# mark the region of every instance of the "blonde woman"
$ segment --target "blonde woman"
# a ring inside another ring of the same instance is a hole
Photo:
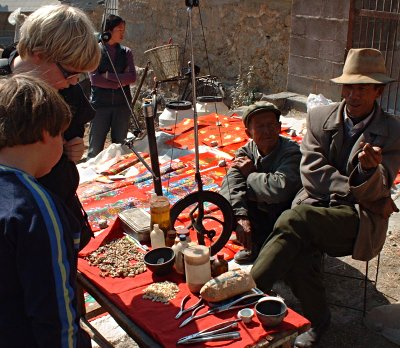
[[[64,152],[59,162],[55,165],[50,173],[40,178],[39,182],[65,202],[81,225],[81,248],[87,243],[92,235],[86,216],[76,195],[76,190],[79,183],[79,174],[75,163],[82,158],[84,150],[83,138],[84,134],[84,125],[92,119],[95,114],[78,83],[80,74],[92,71],[97,67],[100,59],[100,50],[94,34],[94,29],[91,22],[84,12],[76,8],[64,5],[48,5],[40,8],[27,17],[21,28],[20,39],[16,51],[12,53],[9,59],[9,66],[12,73],[28,72],[48,82],[52,87],[56,88],[70,106],[73,116],[71,123],[64,134]]]

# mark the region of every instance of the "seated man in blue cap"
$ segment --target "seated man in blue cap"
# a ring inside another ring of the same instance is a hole
[[[390,213],[398,210],[391,198],[390,189],[400,167],[400,119],[383,111],[375,100],[382,95],[385,85],[394,80],[386,75],[385,60],[380,51],[370,48],[362,48],[349,51],[341,76],[331,81],[342,85],[343,102],[314,108],[307,114],[307,132],[301,145],[302,158],[300,168],[302,186],[293,203],[294,207],[280,216],[254,264],[251,273],[258,287],[266,293],[279,278],[285,280],[301,303],[304,315],[311,321],[311,329],[296,338],[294,347],[313,347],[330,324],[330,315],[322,279],[321,260],[323,253],[336,257],[350,255],[355,259],[365,261],[372,259],[381,251],[385,240]]]
[[[283,211],[289,208],[294,197],[301,186],[299,171],[299,167],[301,155],[298,144],[287,138],[280,136],[281,127],[280,118],[281,112],[274,104],[267,102],[258,102],[247,108],[243,115],[243,121],[246,133],[250,138],[249,142],[238,150],[232,165],[223,181],[220,193],[231,203],[237,223],[236,231],[237,239],[245,247],[235,255],[235,261],[239,264],[251,263],[255,260],[262,245],[271,232],[276,220]]]

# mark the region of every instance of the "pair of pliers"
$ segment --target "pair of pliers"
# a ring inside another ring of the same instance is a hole
[[[184,309],[184,306],[188,299],[189,299],[190,295],[186,295],[182,300],[181,303],[180,310],[175,317],[175,319],[179,319],[182,315],[192,310],[194,310],[197,308],[201,309],[200,308],[204,307],[204,305],[201,306],[203,299],[200,297],[199,301],[194,304],[186,309]]]
[[[207,328],[198,332],[184,337],[178,340],[176,344],[190,344],[194,343],[210,341],[227,340],[238,339],[241,337],[240,332],[236,331],[229,331],[238,327],[238,323],[242,319],[236,319],[234,320],[226,321]]]
[[[179,325],[179,329],[180,328],[190,323],[191,321],[202,318],[209,315],[219,313],[230,310],[235,309],[243,308],[257,303],[260,298],[267,296],[263,293],[250,293],[252,294],[247,294],[222,305],[217,306],[212,308],[205,312],[200,314],[196,314],[204,305],[197,307],[188,318],[187,318]]]

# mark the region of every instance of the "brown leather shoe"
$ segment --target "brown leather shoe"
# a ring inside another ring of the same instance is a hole
[[[300,335],[296,337],[294,344],[294,348],[309,348],[314,346],[320,339],[322,335],[328,328],[330,324],[331,315],[329,310],[328,310],[322,322],[318,325],[314,325],[307,331]]]
[[[254,250],[242,249],[244,250],[241,250],[235,254],[234,259],[237,264],[249,264],[255,261],[258,255],[258,253]]]

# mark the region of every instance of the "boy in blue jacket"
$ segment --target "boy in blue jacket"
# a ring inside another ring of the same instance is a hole
[[[63,133],[70,123],[71,115],[69,108],[57,91],[40,80],[25,75],[17,75],[0,81],[0,265],[0,347],[14,348],[25,347],[35,348],[40,347],[79,347],[78,336],[79,322],[76,313],[76,297],[75,290],[78,246],[80,238],[80,225],[59,199],[48,192],[36,179],[48,173],[60,158],[63,151]]]

